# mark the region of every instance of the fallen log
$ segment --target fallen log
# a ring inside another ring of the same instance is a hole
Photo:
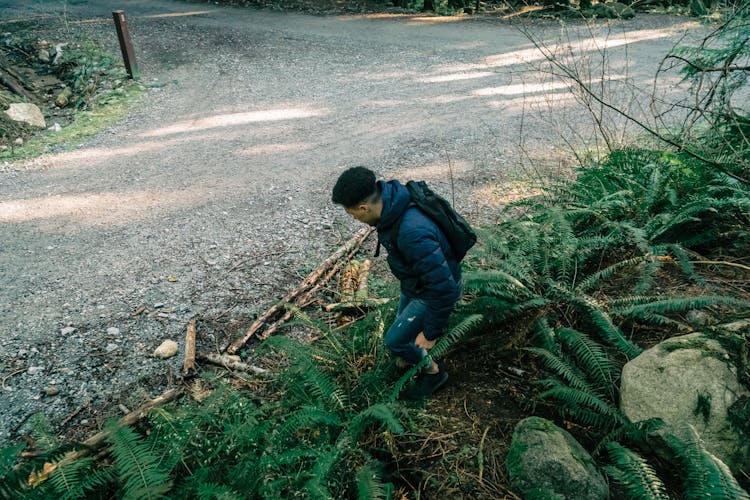
[[[344,255],[351,254],[357,250],[365,239],[371,234],[372,228],[366,227],[359,230],[352,238],[339,248],[301,282],[299,286],[290,292],[268,309],[255,320],[248,329],[243,337],[237,340],[227,347],[226,352],[230,354],[235,354],[268,321],[283,310],[286,304],[294,303],[296,298],[308,291],[320,280],[321,276],[325,275],[332,267],[336,267],[337,271],[341,267],[336,266],[338,262]]]
[[[182,372],[184,376],[195,371],[196,341],[196,320],[192,319],[189,323],[187,329],[185,347],[185,352]]]
[[[198,353],[197,358],[203,360],[215,365],[229,369],[255,373],[256,374],[262,374],[267,372],[268,370],[249,364],[235,360],[226,355],[211,353]]]

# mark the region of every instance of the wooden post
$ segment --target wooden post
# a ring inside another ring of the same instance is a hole
[[[137,80],[141,77],[136,62],[131,38],[129,32],[125,12],[122,10],[117,10],[112,12],[114,20],[120,45],[124,63],[127,71],[131,79]]]

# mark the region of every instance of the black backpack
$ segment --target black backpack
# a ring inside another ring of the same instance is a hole
[[[424,181],[408,181],[406,187],[410,194],[411,201],[409,206],[415,206],[425,213],[438,227],[446,237],[450,244],[456,261],[461,261],[469,250],[477,242],[477,236],[467,221],[461,215],[457,213],[446,199],[433,192]],[[397,239],[403,217],[403,215],[395,223],[392,230],[392,244],[394,249],[398,249],[397,244]]]

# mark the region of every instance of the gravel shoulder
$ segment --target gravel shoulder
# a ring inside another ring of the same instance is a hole
[[[340,171],[356,163],[373,167],[383,178],[423,178],[450,197],[454,188],[457,206],[475,220],[491,220],[496,207],[539,167],[562,167],[560,131],[589,139],[593,123],[575,104],[569,90],[539,69],[540,58],[527,38],[508,22],[434,19],[417,16],[352,16],[322,17],[164,0],[131,0],[125,3],[143,80],[152,87],[125,120],[72,150],[0,168],[0,389],[0,445],[12,441],[27,429],[29,415],[43,411],[54,424],[87,425],[103,407],[133,406],[177,380],[181,359],[156,360],[148,356],[165,338],[182,342],[190,318],[229,317],[226,329],[204,332],[204,344],[219,349],[240,332],[243,322],[267,307],[353,233],[357,225],[330,203],[330,189]],[[686,30],[695,35],[698,25],[686,19],[646,15],[629,22],[596,25],[593,33],[611,46],[612,62],[635,88],[649,89],[658,61]],[[122,7],[122,1],[71,2],[62,24],[59,1],[0,2],[0,19],[47,16],[51,29],[81,29],[118,53],[110,12]],[[544,23],[533,30],[551,44],[562,36],[588,37],[588,29],[563,32],[558,24]],[[142,305],[148,311],[133,316]]]

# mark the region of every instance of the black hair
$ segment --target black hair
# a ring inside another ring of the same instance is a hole
[[[332,201],[345,207],[352,207],[366,200],[370,197],[378,192],[375,173],[366,167],[360,166],[355,166],[344,171],[339,177],[332,191]]]

